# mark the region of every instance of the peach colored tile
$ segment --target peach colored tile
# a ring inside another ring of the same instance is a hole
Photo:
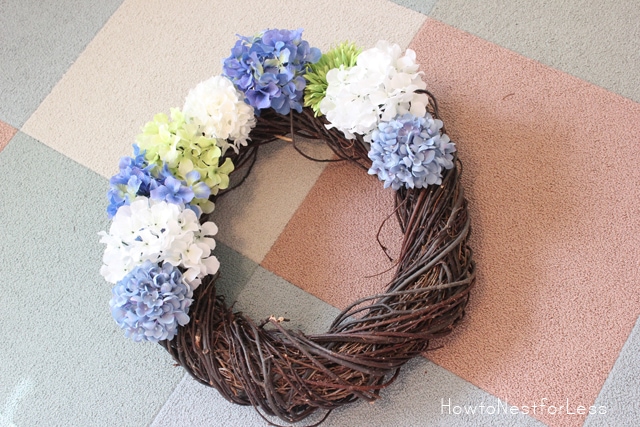
[[[10,140],[15,134],[17,130],[11,126],[1,121],[0,122],[0,152],[7,145]]]
[[[369,175],[363,170],[352,164],[341,162],[328,165],[263,261],[262,265],[273,272],[332,305],[342,309],[357,299],[383,290],[392,273],[377,274],[389,270],[393,265],[384,254],[376,239],[376,233],[387,216],[393,213],[393,194],[391,190],[384,190],[377,178]],[[393,255],[398,252],[401,241],[401,235],[394,216],[383,227],[380,239]]]
[[[544,399],[560,413],[529,413],[551,426],[581,426],[585,416],[566,414],[567,400],[572,413],[578,405],[592,405],[640,312],[640,296],[637,286],[640,275],[640,133],[640,105],[429,18],[412,42],[429,86],[440,102],[441,113],[453,140],[458,143],[473,226],[471,243],[478,266],[477,284],[463,325],[442,343],[445,347],[427,355],[431,360],[512,404],[527,407]]]

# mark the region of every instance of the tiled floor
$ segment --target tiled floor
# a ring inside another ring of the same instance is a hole
[[[472,244],[479,271],[467,317],[455,333],[435,344],[443,347],[411,362],[377,404],[359,403],[332,413],[326,426],[633,426],[640,417],[639,357],[640,193],[640,51],[640,9],[632,2],[561,1],[555,2],[436,0],[351,0],[329,3],[289,0],[270,5],[247,0],[212,4],[204,1],[173,2],[129,0],[95,3],[67,0],[48,6],[29,1],[0,5],[0,170],[0,283],[4,308],[0,316],[0,427],[118,425],[262,426],[266,423],[250,408],[233,406],[183,373],[159,346],[131,343],[123,337],[107,310],[110,287],[99,275],[102,248],[97,233],[108,226],[104,194],[119,157],[128,153],[139,128],[155,114],[181,104],[189,88],[218,72],[237,34],[250,34],[266,28],[305,28],[305,39],[323,49],[346,39],[368,48],[381,38],[415,49],[428,86],[439,100],[442,116],[464,164],[464,182],[472,217]],[[323,331],[341,306],[384,287],[388,262],[374,238],[380,224],[391,211],[391,193],[353,167],[308,162],[285,142],[266,147],[248,182],[217,204],[218,256],[222,263],[220,287],[244,311],[257,318],[284,314],[305,331]],[[398,234],[389,223],[380,238],[394,254]],[[330,155],[326,147],[307,141],[303,148],[319,158]]]

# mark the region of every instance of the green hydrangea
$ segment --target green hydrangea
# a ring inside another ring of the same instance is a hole
[[[165,164],[177,179],[187,181],[186,175],[193,170],[199,171],[200,180],[209,186],[213,195],[217,194],[219,190],[229,188],[229,175],[234,169],[234,165],[228,157],[220,164],[222,153],[220,148],[221,142],[214,138],[205,137],[197,124],[187,123],[183,113],[175,107],[171,111],[171,121],[165,113],[156,114],[153,119],[142,128],[142,133],[137,136],[136,141],[141,150],[145,150],[145,157],[149,164],[155,164],[162,168]],[[199,205],[206,214],[213,210],[213,203],[206,199],[194,199],[194,203]]]
[[[310,65],[310,70],[304,75],[308,83],[305,89],[304,106],[312,108],[316,117],[322,115],[319,108],[320,103],[326,94],[327,84],[326,75],[329,70],[342,66],[349,68],[356,65],[357,58],[361,51],[354,43],[344,42],[321,56],[320,60],[316,63]]]

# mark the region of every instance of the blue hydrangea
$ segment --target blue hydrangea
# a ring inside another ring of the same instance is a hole
[[[119,173],[113,176],[110,180],[110,187],[108,191],[107,196],[109,203],[107,211],[109,218],[113,218],[119,207],[123,205],[128,205],[137,195],[149,196],[151,184],[154,179],[151,174],[152,168],[148,164],[144,157],[144,152],[140,152],[138,145],[134,144],[134,157],[121,157],[119,164]]]
[[[120,327],[125,331],[125,336],[137,342],[144,341],[150,341],[155,342],[174,339],[178,326],[186,325],[190,319],[188,315],[189,308],[193,301],[193,293],[189,285],[183,283],[181,271],[167,262],[161,267],[154,263],[147,261],[134,269],[113,287],[110,304],[112,316]]]
[[[108,202],[107,211],[109,218],[113,218],[119,207],[130,204],[136,197],[143,196],[155,200],[184,205],[195,212],[199,218],[201,211],[198,206],[189,204],[195,197],[205,199],[210,196],[210,188],[204,183],[199,181],[200,175],[197,171],[193,171],[187,175],[188,182],[177,180],[169,170],[166,164],[161,168],[154,164],[149,165],[139,147],[134,143],[134,157],[121,157],[119,164],[119,173],[110,178],[110,187],[107,194]]]
[[[455,145],[451,143],[449,137],[441,132],[442,126],[442,121],[435,119],[428,113],[423,117],[417,117],[410,114],[400,115],[388,122],[381,122],[371,135],[372,139],[369,156],[373,163],[368,172],[373,175],[377,174],[380,180],[384,181],[384,188],[391,186],[394,190],[398,190],[403,185],[408,188],[421,188],[434,184],[440,185],[442,181],[442,170],[453,168],[453,154],[456,150]]]
[[[171,173],[166,165],[165,165],[161,172],[151,185],[150,197],[152,200],[163,201],[174,204],[187,204],[192,201],[195,196],[193,190],[184,182],[175,178]]]
[[[240,37],[231,51],[231,55],[223,61],[223,75],[229,78],[239,90],[245,94],[246,101],[257,110],[267,109],[271,107],[281,114],[288,114],[292,108],[301,113],[303,94],[306,82],[303,76],[307,71],[309,64],[315,63],[320,59],[321,53],[319,49],[310,47],[307,41],[302,40],[302,29],[292,30],[286,30],[270,29],[254,37]]]

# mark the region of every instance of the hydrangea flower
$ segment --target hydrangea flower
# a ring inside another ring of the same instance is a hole
[[[143,132],[137,137],[137,142],[141,149],[145,149],[145,159],[150,163],[163,168],[165,164],[172,175],[177,179],[188,182],[193,186],[198,183],[189,178],[189,174],[196,170],[199,176],[199,182],[205,183],[210,189],[210,193],[216,195],[219,190],[229,188],[229,174],[235,169],[232,162],[228,157],[221,163],[222,152],[220,147],[229,144],[224,140],[203,136],[198,123],[187,123],[184,114],[178,109],[173,108],[171,112],[171,120],[163,113],[155,115],[153,121],[148,122],[143,128]],[[213,212],[214,204],[206,198],[197,198],[192,202],[198,205],[206,213]]]
[[[371,133],[381,121],[388,121],[399,115],[410,113],[419,117],[424,116],[428,102],[428,96],[414,92],[419,89],[425,89],[426,85],[421,78],[422,72],[418,71],[419,65],[415,62],[416,56],[413,50],[407,49],[404,55],[398,45],[379,40],[376,47],[364,51],[358,56],[356,65],[348,68],[343,65],[327,72],[326,77],[328,84],[325,96],[319,105],[321,111],[327,118],[330,123],[327,127],[341,130],[347,138],[352,139],[358,134],[363,135],[365,141],[371,142]]]
[[[212,222],[199,223],[197,214],[193,210],[163,201],[155,201],[139,195],[131,204],[120,207],[113,218],[109,231],[100,232],[100,242],[106,244],[102,265],[100,272],[108,282],[117,283],[137,266],[147,261],[163,265],[167,263],[184,269],[184,278],[195,290],[204,276],[217,273],[220,263],[211,253],[217,243],[212,237],[218,232],[217,226]]]
[[[184,205],[193,210],[199,218],[201,212],[199,207],[190,203],[197,203],[198,199],[207,200],[211,192],[210,188],[204,183],[199,181],[200,175],[196,170],[187,174],[186,181],[177,180],[165,165],[161,169],[156,163],[149,164],[138,146],[134,144],[134,157],[122,157],[119,164],[121,171],[110,179],[110,188],[107,194],[109,202],[107,209],[108,217],[113,218],[120,206],[127,205],[138,196],[150,197],[155,200],[165,200],[170,203]]]
[[[281,114],[289,114],[291,108],[301,113],[303,93],[306,83],[303,76],[309,65],[318,61],[321,54],[319,49],[310,47],[307,41],[302,40],[302,29],[292,30],[269,29],[254,37],[240,37],[232,49],[231,55],[223,61],[223,74],[231,80],[238,89],[244,93],[249,104],[257,110],[272,108]]]
[[[194,191],[187,186],[184,186],[182,182],[170,176],[164,180],[163,185],[160,185],[150,192],[150,195],[153,200],[167,201],[168,203],[179,204],[188,204],[194,197]]]
[[[434,184],[440,185],[442,181],[442,169],[450,169],[454,166],[453,161],[453,154],[456,150],[455,145],[451,143],[449,137],[441,132],[443,124],[441,120],[435,119],[428,113],[423,117],[417,117],[410,114],[405,114],[387,122],[381,122],[372,133],[372,142],[368,157],[373,161],[368,173],[373,175],[377,174],[380,180],[384,181],[384,188],[391,186],[394,190],[398,190],[403,185],[408,188],[421,188]]]
[[[123,205],[128,204],[139,195],[149,195],[151,181],[153,181],[151,174],[151,169],[145,159],[138,146],[134,144],[134,157],[121,157],[119,164],[119,173],[110,178],[110,187],[107,194],[109,204],[107,208],[107,212],[110,218],[114,216],[118,208]]]
[[[189,308],[193,301],[193,293],[191,287],[183,282],[181,271],[167,262],[163,267],[148,261],[136,267],[114,286],[110,303],[112,316],[117,323],[125,332],[125,336],[137,342],[144,341],[157,342],[163,340],[172,340],[176,334],[178,326],[186,325],[190,320],[188,314]]]
[[[190,91],[185,101],[183,112],[187,121],[199,124],[201,129],[208,138],[217,139],[223,154],[230,145],[237,154],[240,146],[246,146],[250,131],[256,124],[253,108],[244,102],[244,95],[236,89],[234,85],[228,78],[221,76],[215,76],[200,83]],[[231,146],[227,140],[233,141]]]

